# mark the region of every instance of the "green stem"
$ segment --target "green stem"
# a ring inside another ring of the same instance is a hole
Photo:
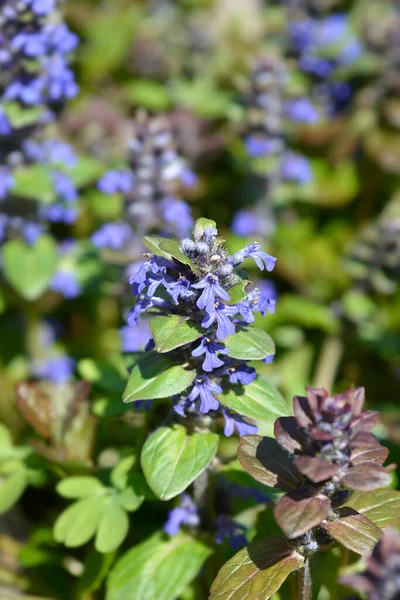
[[[39,315],[33,310],[29,310],[26,314],[26,332],[25,339],[27,355],[31,360],[44,358],[44,350],[43,346],[41,342],[41,320]]]
[[[312,583],[310,563],[310,558],[306,558],[303,567],[301,571],[301,597],[300,595],[301,600],[312,600]]]
[[[334,383],[336,375],[343,352],[343,346],[342,342],[338,336],[328,336],[323,343],[315,371],[313,386],[318,387],[324,387],[328,389],[331,389]]]

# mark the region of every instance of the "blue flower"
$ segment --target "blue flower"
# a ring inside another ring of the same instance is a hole
[[[28,222],[23,225],[22,229],[22,233],[25,240],[29,245],[33,245],[44,232],[43,226],[37,223]]]
[[[66,202],[71,203],[76,201],[78,197],[78,193],[73,181],[70,176],[63,173],[56,171],[51,172],[51,177],[55,191],[59,198],[60,198]]]
[[[177,281],[167,284],[166,288],[169,295],[173,298],[174,304],[179,304],[179,299],[187,301],[195,298],[195,293],[191,289],[191,281],[184,276],[180,275]]]
[[[254,158],[259,157],[270,155],[273,151],[273,141],[269,139],[265,136],[255,135],[249,135],[245,140],[245,145],[246,151],[249,156]]]
[[[174,225],[174,229],[179,238],[187,235],[193,226],[193,219],[191,214],[191,210],[188,204],[182,200],[179,199],[172,196],[169,196],[160,201],[160,210],[164,220],[168,224]]]
[[[211,410],[217,410],[219,406],[219,403],[213,395],[214,393],[217,394],[222,393],[222,388],[218,385],[212,382],[204,375],[198,375],[194,381],[193,387],[187,399],[192,402],[200,396],[200,405],[199,410],[203,413],[207,413]]]
[[[119,250],[128,245],[132,238],[132,231],[129,225],[126,223],[120,222],[122,223],[107,223],[102,226],[91,236],[91,240],[94,246],[98,248],[110,248],[115,250]]]
[[[348,16],[344,13],[337,13],[327,16],[321,23],[318,29],[316,42],[320,45],[330,45],[338,41],[343,35],[348,25]]]
[[[228,438],[234,433],[236,427],[239,437],[245,435],[257,433],[258,427],[245,421],[241,416],[233,412],[226,408],[224,408],[223,411],[225,421],[224,430],[224,435]]]
[[[133,176],[130,171],[118,170],[112,170],[105,173],[98,182],[98,189],[106,194],[113,194],[117,192],[128,193],[131,189],[133,185]]]
[[[238,384],[247,385],[254,381],[256,377],[256,372],[254,368],[249,366],[244,362],[238,364],[228,368],[229,381],[233,384]]]
[[[235,213],[232,223],[231,228],[234,234],[238,236],[243,237],[253,235],[259,233],[259,218],[255,214],[250,211],[246,210],[240,210]]]
[[[253,258],[256,264],[261,271],[264,270],[264,265],[267,271],[272,271],[275,265],[277,259],[261,250],[261,245],[255,242],[238,251],[231,257],[231,261],[233,265],[240,264],[246,258]]]
[[[196,506],[188,494],[184,493],[179,497],[179,506],[171,510],[168,515],[168,519],[163,528],[166,533],[171,536],[178,534],[182,526],[186,525],[193,526],[199,526],[200,520]]]
[[[142,322],[144,323],[139,323],[136,327],[132,327],[127,325],[120,328],[119,333],[120,338],[122,343],[121,348],[122,352],[135,352],[144,349],[148,342],[151,337],[151,331],[149,326],[147,322]]]
[[[202,367],[204,371],[210,372],[219,367],[224,365],[224,362],[218,358],[217,353],[224,354],[229,354],[225,347],[221,344],[207,337],[203,337],[201,341],[199,346],[192,351],[192,355],[197,357],[205,354],[205,358]]]
[[[6,198],[10,189],[11,189],[14,184],[14,180],[10,170],[6,167],[0,167],[0,199]]]
[[[288,118],[296,122],[313,123],[317,122],[319,119],[319,115],[316,109],[309,98],[304,97],[287,101],[285,108],[285,112]]]
[[[196,284],[192,284],[192,288],[197,289],[204,289],[196,303],[200,309],[205,309],[210,314],[214,311],[214,307],[216,300],[216,296],[224,300],[229,300],[229,295],[219,283],[219,278],[215,275],[209,274]]]
[[[224,339],[235,332],[235,327],[229,318],[238,313],[236,306],[227,306],[217,299],[202,321],[201,324],[203,328],[209,328],[217,320],[217,329],[216,334],[218,339]]]
[[[55,292],[59,293],[68,299],[73,299],[79,296],[81,292],[81,286],[77,280],[74,272],[68,269],[60,269],[54,276],[50,284],[50,289]]]
[[[215,540],[217,544],[221,544],[227,537],[232,550],[238,550],[247,544],[247,540],[245,533],[247,528],[243,525],[235,521],[230,517],[226,515],[219,515],[217,518],[217,524],[218,528]]]
[[[59,356],[43,360],[34,360],[31,366],[33,375],[38,378],[48,380],[54,383],[63,383],[72,378],[75,367],[75,360],[66,355],[59,355]]]
[[[293,181],[301,185],[309,184],[313,178],[312,170],[308,158],[293,152],[288,152],[283,156],[282,167],[282,178],[289,181]]]
[[[50,14],[54,10],[55,6],[55,0],[30,0],[30,4],[32,12],[38,16],[44,16]]]

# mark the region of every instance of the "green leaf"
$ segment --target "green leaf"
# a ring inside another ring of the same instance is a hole
[[[80,577],[78,583],[79,597],[83,597],[84,594],[88,594],[97,590],[101,585],[108,573],[115,557],[115,553],[102,554],[93,549],[89,554],[85,562],[85,568],[83,573]]]
[[[146,441],[141,454],[141,464],[149,486],[161,500],[168,500],[176,496],[187,488],[200,474],[204,470],[215,455],[218,447],[218,435],[211,433],[196,433],[190,436],[183,425],[175,425],[171,427],[163,427],[156,430]]]
[[[264,331],[260,329],[252,327],[239,330],[234,334],[227,337],[224,341],[226,347],[229,352],[229,356],[236,359],[245,360],[262,360],[267,356],[275,354],[275,346],[271,337]]]
[[[241,280],[232,286],[228,291],[230,299],[225,304],[236,304],[243,300],[248,294],[245,289],[250,282],[249,280]]]
[[[147,250],[152,253],[167,259],[167,260],[171,260],[171,255],[164,251],[160,248],[160,244],[166,239],[158,236],[143,236],[142,239],[143,244]]]
[[[125,600],[129,599],[140,600],[174,600],[180,595],[188,584],[195,578],[211,551],[205,544],[185,534],[179,534],[166,541],[162,533],[157,533],[149,539],[128,551],[117,563],[109,576],[106,596],[106,600]]]
[[[54,528],[54,536],[57,542],[62,542],[68,547],[77,547],[86,543],[95,533],[99,525],[102,515],[105,502],[107,502],[107,498],[103,496],[92,496],[78,501],[73,504],[64,511],[57,519]]]
[[[105,390],[122,394],[126,380],[126,374],[124,379],[121,369],[118,369],[112,365],[105,362],[96,361],[90,358],[86,358],[79,361],[78,366],[78,370],[81,376],[87,381],[89,381],[97,386],[97,387]]]
[[[353,509],[345,507],[336,511],[337,517],[335,520],[325,520],[320,525],[335,539],[344,546],[362,556],[369,556],[382,535],[382,530],[365,516],[358,513]]]
[[[25,469],[18,469],[0,483],[0,514],[7,512],[19,499],[22,495],[27,485],[27,473]]]
[[[145,496],[141,494],[137,494],[135,489],[132,487],[128,487],[120,492],[118,496],[118,500],[121,506],[127,511],[131,512],[136,510],[140,507],[144,500]]]
[[[81,156],[75,165],[67,169],[67,172],[71,178],[76,187],[80,188],[89,184],[97,180],[104,171],[103,165],[97,160],[88,156]]]
[[[184,317],[176,315],[168,316],[155,316],[150,321],[150,327],[154,338],[156,350],[161,353],[165,353],[186,344],[193,342],[202,336],[204,332],[199,324],[195,323]]]
[[[105,488],[99,480],[91,476],[75,476],[73,477],[68,477],[59,482],[56,487],[57,492],[62,496],[66,498],[79,498],[95,494],[105,490]]]
[[[39,165],[34,165],[18,168],[13,175],[14,180],[13,193],[18,196],[25,198],[36,200],[41,203],[48,204],[52,203],[55,200],[56,196],[54,185],[50,177],[49,169],[46,166],[38,164]]]
[[[160,248],[174,258],[179,262],[186,265],[190,267],[193,272],[195,272],[196,268],[192,261],[181,251],[179,242],[171,239],[167,239],[160,242]]]
[[[290,542],[279,537],[270,537],[265,540],[251,544],[239,552],[221,568],[211,588],[210,600],[267,600],[279,589],[290,573],[301,568],[304,563],[304,558]]]
[[[132,82],[125,87],[125,92],[129,100],[136,106],[142,107],[155,112],[170,110],[171,105],[171,99],[166,86],[158,82],[151,80],[142,80],[144,79]]]
[[[41,117],[44,111],[42,107],[35,107],[31,108],[23,107],[17,102],[11,102],[3,105],[4,111],[6,115],[8,120],[10,121],[14,128],[20,128],[36,123]]]
[[[104,553],[108,553],[113,551],[121,545],[127,534],[129,529],[129,520],[127,514],[123,508],[122,509],[116,498],[110,498],[104,508],[98,528],[95,540],[95,547],[98,552]]]
[[[273,421],[279,416],[288,414],[288,410],[286,401],[281,395],[276,388],[263,377],[257,376],[256,380],[245,386],[236,386],[224,393],[218,396],[218,400],[227,407],[245,416],[266,422]]]
[[[113,486],[119,489],[123,489],[126,487],[130,471],[135,463],[135,455],[129,455],[120,459],[116,466],[112,470],[110,478]]]
[[[20,240],[13,240],[6,243],[3,247],[3,267],[5,276],[9,283],[27,300],[36,300],[44,293],[57,269],[58,257],[57,246],[54,240],[49,236],[43,236],[32,246],[28,246]]]
[[[211,227],[215,229],[217,229],[217,225],[215,221],[205,218],[199,218],[196,222],[194,230],[194,234],[195,238],[201,237],[203,234],[205,228],[207,227]]]
[[[123,401],[128,402],[140,400],[165,398],[183,392],[193,381],[196,374],[195,370],[189,370],[185,369],[180,365],[174,365],[169,358],[161,356],[156,353],[149,353],[148,357],[141,361],[133,368],[123,395]]]
[[[352,508],[372,521],[381,528],[385,528],[395,526],[400,523],[400,492],[386,488],[382,488],[366,492],[354,492],[348,501],[346,501],[346,507]]]

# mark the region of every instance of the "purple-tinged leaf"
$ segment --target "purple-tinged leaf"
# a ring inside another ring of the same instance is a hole
[[[375,411],[364,411],[357,416],[352,419],[350,426],[355,431],[370,431],[377,424],[379,417],[379,412]]]
[[[238,451],[238,459],[245,470],[256,480],[270,487],[275,487],[284,491],[289,491],[294,489],[302,478],[295,465],[291,456],[272,438],[264,437],[257,435],[247,435],[240,438],[240,445]]]
[[[375,448],[381,445],[375,436],[369,432],[365,431],[359,431],[354,437],[351,441],[351,448]]]
[[[374,462],[366,462],[352,467],[342,480],[342,483],[351,489],[365,491],[373,490],[387,485],[391,482],[391,478],[384,468]]]
[[[385,447],[380,445],[375,448],[356,448],[352,451],[351,456],[351,461],[352,465],[358,465],[362,464],[366,462],[373,462],[382,465],[385,461],[390,451]]]
[[[280,445],[291,453],[293,453],[297,450],[301,449],[303,443],[305,442],[306,438],[304,431],[300,427],[294,417],[280,417],[275,421],[274,428],[274,436]]]
[[[374,547],[379,540],[382,534],[381,530],[378,526],[363,515],[353,509],[348,507],[344,507],[336,511],[337,519],[333,520],[325,520],[321,525],[331,536],[347,548],[362,556],[366,556],[370,555]]]
[[[295,463],[299,471],[309,479],[316,483],[329,479],[339,471],[339,466],[328,462],[321,457],[303,456],[299,456],[295,458]]]
[[[221,568],[211,588],[210,600],[251,600],[267,600],[279,589],[290,573],[302,567],[304,563],[304,558],[288,541],[278,537],[271,537],[267,539],[250,545],[239,552]]]
[[[295,396],[293,399],[293,408],[295,417],[300,426],[307,428],[313,424],[313,414],[308,398],[300,396]]]
[[[366,517],[380,527],[384,528],[400,524],[400,492],[390,489],[385,488],[367,492],[355,492],[346,503],[346,507],[350,507]]]
[[[280,498],[275,508],[274,514],[277,521],[283,532],[291,539],[300,536],[319,524],[326,518],[330,507],[330,502],[327,496],[320,494],[305,498],[298,492],[293,492]]]

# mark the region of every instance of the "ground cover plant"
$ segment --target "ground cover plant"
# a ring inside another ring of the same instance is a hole
[[[0,0],[0,599],[45,600],[392,600],[400,598],[399,555],[400,494],[398,490],[400,361],[400,135],[400,18],[396,1],[343,0]]]

